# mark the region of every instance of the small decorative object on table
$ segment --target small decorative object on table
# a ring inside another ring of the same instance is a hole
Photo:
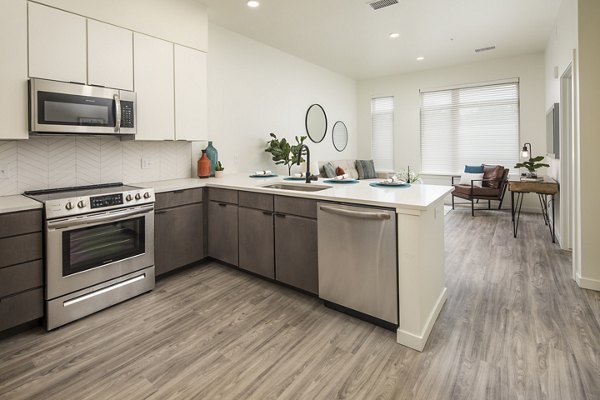
[[[210,175],[210,161],[206,154],[206,150],[202,150],[202,155],[200,159],[198,160],[197,165],[197,171],[198,177],[203,178],[208,178]]]
[[[221,162],[219,161],[217,161],[215,168],[215,177],[218,178],[222,178],[224,174],[224,168]]]
[[[422,179],[420,177],[417,173],[410,169],[409,165],[406,170],[402,170],[395,174],[399,180],[403,181],[410,184],[415,183],[422,183]]]
[[[213,141],[209,141],[207,146],[205,150],[206,154],[210,161],[210,176],[215,176],[215,170],[216,164],[218,160],[218,153],[217,149],[213,147],[212,142]]]
[[[299,153],[304,140],[308,137],[305,136],[295,137],[297,144],[292,146],[285,138],[277,139],[277,137],[274,133],[270,133],[271,140],[267,142],[267,147],[264,151],[269,153],[272,155],[272,159],[276,165],[282,164],[288,167],[288,175],[291,176],[291,169],[293,165],[298,163],[298,158],[301,163],[305,161]]]

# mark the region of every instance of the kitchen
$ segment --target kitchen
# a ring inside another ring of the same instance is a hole
[[[52,221],[64,219],[63,215],[51,216],[51,201],[57,200],[64,209],[70,202],[76,220],[82,215],[121,210],[154,203],[153,227],[147,220],[133,229],[138,237],[154,236],[156,287],[144,286],[126,296],[135,298],[96,314],[92,308],[66,319],[73,321],[49,332],[29,326],[40,346],[34,363],[63,371],[36,387],[24,377],[12,379],[7,397],[157,397],[262,397],[267,389],[243,357],[250,351],[265,352],[251,363],[289,356],[281,371],[272,370],[273,378],[290,379],[284,371],[300,368],[294,360],[307,359],[276,333],[299,340],[327,340],[327,331],[310,327],[320,321],[323,329],[338,323],[349,335],[330,339],[344,352],[367,337],[376,326],[324,307],[313,292],[300,284],[283,282],[287,287],[236,269],[241,253],[230,259],[233,250],[242,252],[241,242],[222,252],[211,238],[232,239],[233,232],[242,236],[241,218],[242,212],[304,222],[315,227],[318,202],[351,204],[391,210],[397,219],[394,235],[398,253],[397,272],[411,278],[399,279],[396,330],[368,340],[397,342],[422,351],[445,300],[443,199],[450,189],[444,186],[413,185],[407,192],[371,189],[365,181],[351,187],[334,186],[319,192],[300,192],[264,187],[281,181],[280,177],[259,181],[248,177],[253,171],[273,167],[262,150],[268,131],[291,132],[303,127],[306,108],[316,102],[322,103],[333,121],[344,120],[349,128],[348,146],[341,155],[328,143],[308,143],[313,159],[357,158],[356,88],[352,80],[257,43],[209,22],[205,8],[197,2],[176,2],[173,7],[143,5],[141,1],[119,3],[119,13],[98,4],[65,0],[11,1],[12,15],[1,25],[12,30],[11,51],[15,60],[1,79],[13,101],[2,105],[4,126],[0,150],[9,178],[2,181],[3,212],[28,214],[32,222],[26,225],[21,218],[4,225],[12,229],[1,237],[26,237],[40,244],[35,254],[6,265],[25,264],[37,274],[37,280],[18,292],[41,295],[49,278],[40,273],[40,264],[47,262],[49,251],[41,249],[41,237],[49,238]],[[29,136],[27,81],[31,78],[109,87],[136,94],[136,140],[122,140],[114,136]],[[44,209],[34,198],[15,200],[16,194],[44,189],[114,183],[123,182],[133,187],[97,188],[90,194],[78,192],[47,201]],[[224,178],[196,179],[195,163],[209,139],[213,140],[228,172]],[[230,88],[247,86],[254,102],[243,108],[228,109],[230,97],[237,93]],[[344,374],[336,352],[329,349],[322,359],[315,348],[306,354],[341,369],[333,375]],[[120,267],[112,286],[138,277],[128,275],[149,268],[148,262],[129,271]],[[58,39],[59,48],[52,48],[50,22],[66,28]],[[65,343],[81,351],[82,363],[59,350]],[[217,370],[231,364],[232,381],[219,383]],[[190,383],[201,371],[212,384],[199,389]],[[241,66],[237,56],[251,51],[254,65]],[[290,238],[314,250],[319,245],[314,234],[308,241]],[[221,261],[176,271],[207,257]],[[296,246],[286,259],[302,259],[305,248]],[[95,294],[106,295],[101,285],[83,283]],[[36,310],[34,321],[51,310],[51,296],[43,310]],[[318,396],[322,383],[312,383],[305,390]],[[270,251],[277,252],[277,240],[287,236],[276,231]],[[128,53],[105,46],[128,44]],[[78,300],[88,294],[69,288],[67,297],[76,292]],[[176,218],[178,229],[169,231],[169,218]],[[314,382],[326,381],[329,373],[323,370]],[[378,357],[385,358],[383,348],[374,343]],[[78,370],[86,374],[85,382],[74,378]],[[280,325],[279,320],[289,313],[296,316]],[[267,307],[270,301],[282,306],[278,311]],[[246,247],[253,248],[270,241],[263,239]],[[117,68],[104,58],[123,61]],[[242,382],[248,390],[241,394],[236,384]],[[307,213],[297,199],[311,204]],[[15,347],[26,343],[17,335]],[[278,390],[285,396],[286,386],[283,382]],[[238,218],[226,217],[233,208]],[[124,377],[115,372],[120,369],[128,371]],[[306,312],[318,308],[316,316]],[[74,361],[78,368],[67,368]]]

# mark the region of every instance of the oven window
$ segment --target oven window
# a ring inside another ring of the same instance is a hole
[[[92,126],[115,127],[114,108],[114,102],[112,99],[56,93],[44,92],[40,91],[38,94],[38,106],[39,112],[38,119],[38,123],[43,124],[82,126]]]
[[[131,219],[74,230],[63,232],[63,277],[79,272],[122,260],[145,252],[145,227],[144,216],[139,218]]]

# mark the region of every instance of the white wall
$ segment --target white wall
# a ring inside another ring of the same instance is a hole
[[[513,57],[403,74],[358,82],[358,104],[359,158],[369,158],[371,150],[371,127],[370,104],[372,97],[383,96],[394,96],[395,102],[394,128],[395,134],[395,168],[399,169],[408,166],[420,171],[420,89],[428,89],[480,82],[487,82],[516,77],[520,78],[520,143],[531,142],[535,154],[544,154],[546,148],[544,94],[544,54],[535,54]],[[450,179],[445,177],[425,177],[425,183],[450,184]],[[533,211],[539,211],[539,203],[536,207],[537,198],[527,198],[524,208]]]
[[[207,14],[205,6],[196,0],[80,0],[34,0],[37,2],[123,27],[135,31],[143,33],[207,52]]]
[[[600,92],[600,49],[597,42],[600,37],[600,2],[596,0],[578,0],[578,67],[579,89],[579,121],[580,157],[579,162],[580,184],[580,209],[579,220],[581,236],[581,259],[580,270],[577,280],[580,286],[600,291],[600,248],[598,244],[598,232],[600,225],[600,211],[597,206],[600,198],[600,168],[598,164],[598,154],[600,154],[600,102],[598,96]]]
[[[305,114],[310,104],[317,103],[322,105],[328,117],[327,135],[321,143],[316,144],[306,140],[311,152],[311,161],[347,158],[355,158],[357,150],[356,105],[356,85],[355,81],[213,24],[209,24],[208,85],[208,126],[209,136],[218,151],[226,173],[237,172],[251,172],[256,170],[269,169],[287,174],[287,169],[282,167],[276,168],[268,153],[263,152],[270,132],[293,140],[295,136],[305,135]],[[331,130],[337,120],[345,121],[349,134],[348,147],[341,154],[335,150],[332,143]],[[198,159],[205,143],[194,144],[193,162]]]
[[[561,103],[561,77],[573,61],[573,53],[577,46],[577,0],[563,0],[561,4],[556,22],[547,44],[545,54],[545,69],[546,89],[545,106],[547,111],[555,103]],[[562,218],[561,212],[567,212],[568,198],[571,194],[572,190],[567,189],[567,177],[563,178],[563,174],[561,160],[551,157],[548,159],[550,166],[548,174],[556,179],[562,185],[562,189],[558,196],[555,204],[556,214],[555,220],[557,228],[557,234],[562,247],[567,249],[572,247],[572,240],[567,233],[570,229],[566,226],[569,222]],[[566,133],[561,131],[561,152],[563,161],[569,150],[564,146],[566,139],[562,138]],[[561,124],[566,110],[564,110],[565,104],[560,104]]]

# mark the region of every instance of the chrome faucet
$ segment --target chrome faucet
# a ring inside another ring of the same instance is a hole
[[[303,143],[300,147],[298,155],[297,164],[298,165],[300,165],[300,161],[302,157],[303,149],[306,149],[306,178],[305,183],[309,183],[314,180],[315,181],[319,180],[317,179],[319,178],[315,175],[311,175],[310,170],[310,152],[308,146],[304,144]]]

